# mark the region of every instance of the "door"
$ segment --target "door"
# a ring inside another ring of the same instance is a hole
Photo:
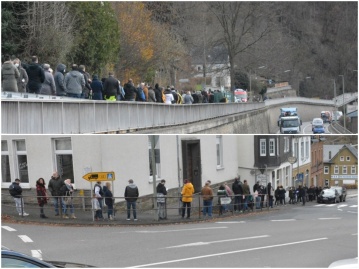
[[[182,152],[183,174],[183,179],[188,179],[193,185],[196,193],[201,191],[202,187],[201,172],[201,161],[200,144],[200,140],[182,140]]]

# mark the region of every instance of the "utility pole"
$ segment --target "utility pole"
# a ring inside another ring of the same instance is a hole
[[[344,79],[344,75],[338,75],[342,77],[343,91],[343,113],[344,119],[343,124],[345,130],[346,128],[346,119],[345,104],[345,94]]]
[[[153,196],[154,214],[154,220],[158,220],[157,207],[157,200],[156,181],[156,169],[155,150],[155,135],[151,135],[153,136],[150,136],[151,140],[151,157],[152,163],[151,161],[152,171],[153,189]]]

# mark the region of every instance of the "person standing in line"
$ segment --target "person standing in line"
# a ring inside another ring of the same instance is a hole
[[[269,207],[273,208],[273,191],[274,191],[271,185],[271,182],[268,182],[267,189],[268,205]]]
[[[59,96],[66,96],[66,88],[64,82],[64,78],[66,69],[66,65],[65,65],[61,63],[57,65],[56,71],[54,77],[55,84],[56,88],[56,95]]]
[[[299,187],[299,196],[301,197],[302,201],[302,206],[305,206],[306,200],[306,190],[304,186],[303,188],[300,184]]]
[[[43,68],[39,65],[37,56],[32,56],[31,61],[33,62],[30,64],[23,65],[23,66],[27,73],[29,81],[28,80],[28,85],[29,93],[34,93],[39,94],[42,86],[42,84],[45,80],[45,74]]]
[[[133,179],[131,179],[127,182],[130,184],[126,186],[124,195],[127,202],[127,221],[130,221],[131,206],[133,213],[134,221],[137,221],[136,207],[136,203],[137,199],[139,196],[139,192],[138,188],[134,183]]]
[[[116,101],[118,97],[119,89],[120,85],[117,78],[114,77],[114,73],[113,72],[109,72],[109,76],[105,81],[104,86],[103,84],[104,92],[104,99],[108,101]]]
[[[17,82],[18,92],[26,92],[26,87],[28,83],[28,76],[25,69],[21,66],[21,63],[19,59],[17,58],[14,59],[14,64],[17,69],[18,69],[20,74],[19,78],[17,78]]]
[[[242,186],[243,192],[243,199],[244,203],[242,204],[244,204],[243,211],[247,210],[248,212],[249,210],[248,205],[249,197],[251,193],[250,192],[250,188],[247,182],[247,180],[244,180],[244,182]]]
[[[103,205],[103,194],[104,196],[103,190],[101,185],[101,181],[99,181],[95,184],[94,188],[94,192],[95,196],[97,199],[99,203],[101,210],[96,210],[95,220],[105,219],[103,217],[102,211]]]
[[[92,82],[91,82],[90,86],[93,92],[92,99],[95,100],[103,100],[103,86],[102,82],[101,82],[96,74],[94,74],[92,78]]]
[[[53,198],[53,202],[55,210],[55,216],[59,216],[59,203],[62,209],[64,206],[63,201],[61,198],[61,187],[65,184],[63,180],[60,177],[58,173],[59,172],[54,172],[49,182],[48,187],[49,190]]]
[[[10,185],[9,190],[10,194],[14,199],[17,211],[20,216],[28,216],[29,214],[24,211],[24,203],[22,195],[22,189],[20,185],[20,179],[16,178],[14,182]]]
[[[78,70],[78,66],[75,64],[72,65],[72,70],[65,75],[64,83],[66,90],[67,96],[69,97],[78,98],[82,98],[82,93],[83,89],[85,86],[85,79],[83,75]]]
[[[235,212],[237,211],[242,212],[242,197],[243,193],[242,184],[239,177],[236,177],[233,184],[232,185],[232,189],[235,197],[234,198],[234,208]]]
[[[225,185],[221,184],[217,192],[218,201],[219,209],[219,215],[223,215],[221,214],[225,213],[226,209],[226,204],[222,203],[222,199],[220,198],[224,198],[227,197],[227,193],[225,189]]]
[[[191,203],[193,199],[192,194],[193,196],[194,191],[194,188],[192,184],[189,180],[185,179],[184,182],[184,186],[183,186],[181,194],[182,194],[182,219],[183,219],[185,215],[186,208],[187,206],[187,219],[190,219],[191,209]]]
[[[165,182],[166,182],[163,178],[159,184],[158,184],[156,188],[157,196],[158,215],[158,216],[160,220],[162,220],[167,218],[166,207],[166,199],[167,191],[165,186]]]
[[[107,206],[108,210],[107,212],[108,216],[108,220],[114,220],[113,214],[113,210],[114,200],[113,195],[111,189],[111,184],[110,182],[106,182],[105,186],[103,188],[104,195],[105,199],[105,203]]]
[[[67,179],[63,182],[65,183],[62,187],[62,191],[61,191],[64,197],[63,198],[62,197],[64,206],[63,211],[63,217],[65,218],[69,218],[67,210],[70,209],[70,214],[71,214],[70,218],[76,219],[76,217],[74,213],[73,196],[74,191],[75,191],[70,179]]]
[[[50,65],[48,64],[44,64],[43,66],[45,74],[45,79],[40,90],[40,94],[47,95],[56,95],[56,88],[54,78],[51,72],[50,71]]]
[[[212,216],[213,196],[213,191],[210,186],[210,182],[207,181],[201,191],[201,193],[203,200],[203,215],[205,218],[207,213],[209,218],[213,217]]]
[[[4,59],[5,61],[2,66],[1,71],[1,77],[2,91],[18,92],[17,80],[20,76],[20,72],[19,71],[13,63],[9,55],[6,55]]]
[[[40,207],[40,218],[47,218],[47,217],[44,213],[44,205],[47,204],[48,196],[47,196],[45,180],[43,178],[39,178],[36,182],[37,200]]]
[[[191,104],[195,101],[194,100],[192,96],[190,91],[189,91],[184,95],[183,100],[184,104]]]

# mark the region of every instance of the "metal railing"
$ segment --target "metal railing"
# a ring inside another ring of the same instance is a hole
[[[64,206],[60,201],[64,196],[48,197],[47,195],[48,201],[44,206],[44,210],[47,214],[50,211],[54,210],[54,203],[53,199],[59,199],[58,208],[60,218],[64,213],[64,207],[69,213],[69,208],[72,203],[77,219],[80,216],[76,213],[82,212],[80,215],[84,218],[88,219],[94,216],[94,212],[91,201],[93,197],[91,196],[73,196],[70,204]],[[141,217],[141,215],[155,215],[157,210],[157,197],[150,196],[146,197],[138,197],[136,204],[137,215]],[[232,200],[230,204],[226,205],[226,209],[220,210],[221,205],[220,205],[219,200],[221,196],[213,195],[212,208],[213,215],[231,214],[233,215],[243,213],[239,211],[243,209],[244,203],[240,203],[241,208],[237,208],[237,212],[234,203],[234,196],[230,198]],[[171,217],[181,216],[182,208],[181,196],[165,196],[166,198],[165,208],[167,216]],[[199,219],[203,218],[203,210],[204,208],[202,196],[198,194],[195,194],[191,203],[191,216]],[[22,195],[24,208],[20,211],[25,212],[41,210],[37,202],[37,198],[44,198],[41,196]],[[113,197],[115,200],[113,211],[115,216],[122,216],[124,220],[127,213],[127,207],[125,197]],[[11,195],[2,193],[2,202],[3,212],[6,211],[14,214],[17,212]],[[267,198],[266,198],[261,201],[261,207],[257,209],[255,202],[250,204],[249,209],[252,211],[257,211],[266,208],[269,210]],[[102,213],[106,214],[108,209],[104,202],[105,197],[102,198]]]

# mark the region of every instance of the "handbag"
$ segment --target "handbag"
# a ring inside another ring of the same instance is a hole
[[[71,197],[67,196],[63,198],[63,203],[66,205],[70,205],[71,203]]]

